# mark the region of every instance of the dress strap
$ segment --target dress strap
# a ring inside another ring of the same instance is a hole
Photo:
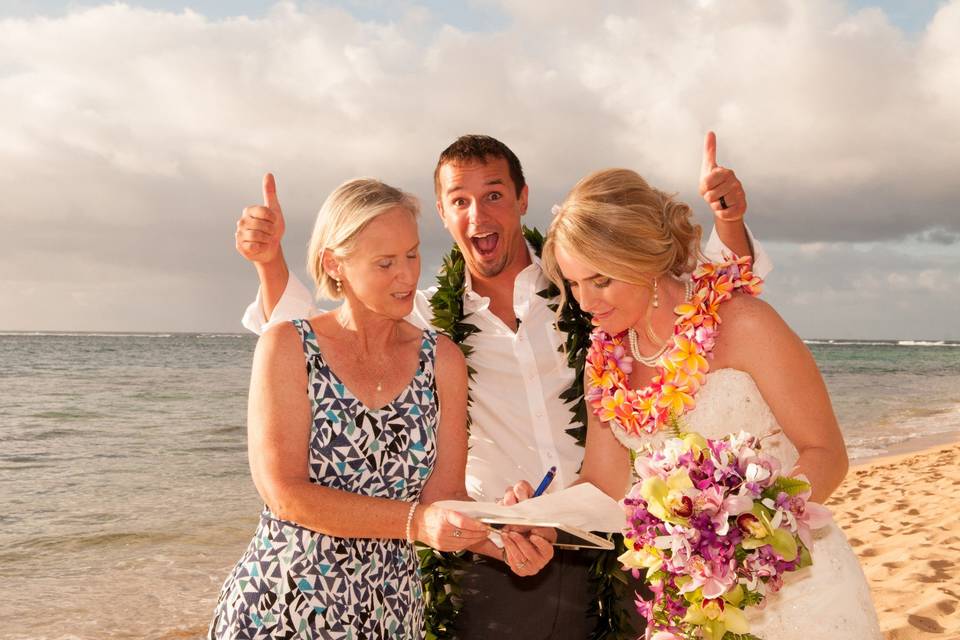
[[[320,350],[314,330],[307,319],[295,319],[290,322],[297,328],[300,335],[303,349],[307,365],[308,373],[310,372],[310,366],[317,357],[320,357]]]
[[[425,382],[431,387],[434,387],[436,352],[436,347],[438,335],[437,331],[430,329],[424,329],[419,356],[420,364],[419,368],[425,378]]]

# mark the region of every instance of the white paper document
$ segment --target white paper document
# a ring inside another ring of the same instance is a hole
[[[619,504],[592,484],[584,483],[549,494],[529,499],[512,506],[505,506],[494,503],[465,501],[441,501],[434,504],[440,507],[456,511],[473,518],[495,518],[508,520],[512,522],[533,524],[549,522],[561,523],[581,530],[612,533],[622,531],[626,525],[625,512]]]

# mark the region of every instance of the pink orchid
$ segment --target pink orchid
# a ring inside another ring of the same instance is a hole
[[[692,556],[685,567],[685,574],[689,576],[692,580],[679,589],[681,593],[691,592],[700,587],[704,598],[719,598],[733,587],[737,579],[736,573],[734,569],[735,561],[731,559],[728,563],[714,562],[706,562],[699,556]]]

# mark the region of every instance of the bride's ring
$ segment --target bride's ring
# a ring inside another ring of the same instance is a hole
[[[517,569],[522,569],[527,565],[527,561],[525,560],[520,562],[516,565]]]
[[[454,537],[458,538],[462,537],[462,531],[458,528],[456,529],[454,529],[453,534]]]
[[[729,207],[726,201],[724,196],[721,196],[719,200],[720,205],[722,210],[723,209],[728,209]]]

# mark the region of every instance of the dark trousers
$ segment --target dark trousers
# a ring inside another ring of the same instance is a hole
[[[553,560],[538,574],[528,577],[518,577],[502,562],[478,556],[467,567],[461,582],[464,605],[455,625],[458,640],[515,639],[527,640],[552,639],[587,640],[597,624],[597,617],[587,613],[594,594],[589,578],[589,569],[596,556],[594,551],[582,550],[576,551],[557,549]],[[643,629],[643,620],[636,612],[631,600],[627,605],[633,613],[632,620],[639,636]]]

